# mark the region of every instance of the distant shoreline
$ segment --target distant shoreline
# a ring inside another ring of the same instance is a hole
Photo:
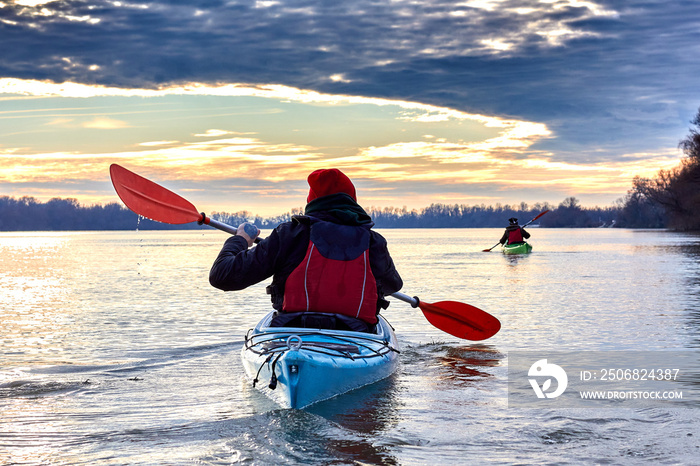
[[[662,229],[666,227],[663,217],[649,217],[649,221],[639,222],[636,216],[634,225],[625,221],[625,207],[587,208],[580,207],[576,198],[568,198],[557,207],[547,203],[530,205],[524,203],[514,206],[507,205],[485,206],[434,204],[419,210],[393,207],[380,208],[374,207],[365,208],[377,228],[397,229],[418,228],[506,228],[509,218],[514,217],[524,224],[547,211],[537,222],[527,228],[593,228],[606,227]],[[209,228],[196,223],[173,225],[156,222],[139,216],[121,204],[115,202],[104,205],[82,206],[74,199],[54,198],[44,204],[31,197],[14,198],[0,195],[0,231],[116,231],[141,230],[185,230]],[[293,215],[302,214],[301,209],[295,209],[290,212],[274,217],[263,217],[245,211],[234,213],[211,213],[211,218],[234,227],[248,221],[261,229],[271,229],[284,222],[290,221]]]

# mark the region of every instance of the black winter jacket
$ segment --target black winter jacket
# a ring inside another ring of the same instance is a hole
[[[211,285],[225,291],[240,290],[273,276],[272,284],[268,288],[274,309],[282,310],[283,299],[286,280],[291,273],[304,259],[308,247],[310,235],[310,218],[306,216],[293,216],[292,221],[281,224],[266,238],[249,250],[246,240],[238,236],[233,236],[226,240],[223,247],[211,269],[209,278]],[[403,282],[393,263],[388,251],[386,240],[377,232],[370,230],[370,244],[369,253],[371,270],[376,280],[378,296],[377,312],[388,304],[383,297],[401,289]],[[313,217],[333,221],[333,216],[320,213]]]

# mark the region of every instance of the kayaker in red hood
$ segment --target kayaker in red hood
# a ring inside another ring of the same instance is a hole
[[[293,216],[291,221],[282,223],[255,247],[249,249],[260,232],[250,223],[239,226],[236,236],[227,239],[210,272],[210,284],[225,291],[240,290],[273,276],[272,284],[266,289],[271,295],[272,305],[278,312],[272,323],[273,326],[297,326],[372,331],[380,310],[389,305],[384,297],[401,289],[402,281],[388,252],[386,240],[372,229],[373,223],[369,215],[358,205],[355,187],[350,179],[337,168],[315,170],[308,177],[309,190],[304,215]]]
[[[530,238],[531,235],[521,227],[519,226],[517,218],[509,218],[509,224],[500,240],[500,244],[508,244],[521,243],[525,241],[525,239]]]

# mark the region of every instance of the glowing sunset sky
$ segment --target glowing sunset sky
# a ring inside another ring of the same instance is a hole
[[[648,176],[677,164],[681,154],[677,147],[700,103],[700,13],[682,2],[542,0],[335,2],[305,1],[261,1],[151,2],[0,1],[0,196],[73,197],[86,204],[117,201],[109,180],[108,165],[116,162],[177,192],[206,212],[247,210],[264,215],[279,214],[304,205],[307,173],[318,168],[339,167],[355,181],[361,205],[420,208],[435,202],[474,204],[557,203],[574,195],[585,205],[609,205],[626,193],[635,175]]]

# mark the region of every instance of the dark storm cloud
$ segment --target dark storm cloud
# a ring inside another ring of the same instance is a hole
[[[533,0],[452,2],[439,0],[418,2],[330,1],[179,1],[143,2],[55,1],[31,8],[5,1],[0,9],[0,76],[147,88],[181,81],[275,83],[320,91],[411,100],[486,114],[517,117],[547,123],[558,138],[541,143],[542,148],[555,150],[562,159],[589,161],[630,152],[673,147],[686,131],[688,122],[700,103],[698,88],[700,69],[700,13],[694,1],[561,1],[543,3]]]

